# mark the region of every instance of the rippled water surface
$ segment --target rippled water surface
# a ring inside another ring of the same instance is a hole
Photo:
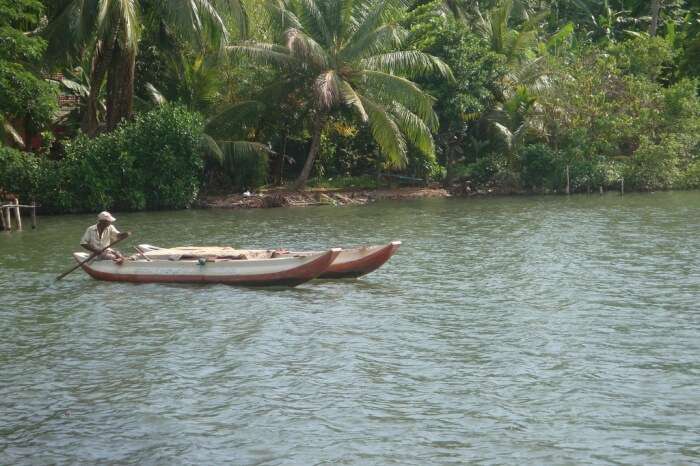
[[[700,464],[700,192],[615,196],[536,197],[383,203],[362,207],[119,214],[118,227],[135,233],[122,250],[142,242],[164,245],[208,244],[262,247],[316,248],[404,240],[402,249],[385,267],[361,280],[312,282],[295,289],[252,289],[223,286],[132,285],[97,282],[79,271],[55,284],[53,278],[72,264],[70,255],[93,216],[39,217],[39,230],[0,235],[0,464],[238,464],[242,465],[431,464]]]

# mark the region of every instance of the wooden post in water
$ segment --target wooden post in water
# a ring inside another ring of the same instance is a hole
[[[32,203],[31,214],[31,225],[32,229],[36,229],[37,225],[36,220],[36,202]]]
[[[624,178],[621,178],[621,182],[620,195],[624,195]]]
[[[601,184],[599,187],[599,191],[600,195],[603,195],[604,191],[603,193],[603,187]]]
[[[14,209],[17,225],[18,232],[22,230],[21,214],[20,211],[19,203],[18,199],[15,199],[13,203],[15,205]]]
[[[0,225],[3,231],[4,230],[9,230],[8,225],[7,227],[5,221],[4,208],[0,207]]]
[[[569,165],[567,165],[566,168],[566,194],[569,195],[570,193],[570,176]]]
[[[6,227],[8,231],[11,231],[12,229],[11,217],[10,208],[9,206],[5,206],[3,209],[3,213],[5,220]]]

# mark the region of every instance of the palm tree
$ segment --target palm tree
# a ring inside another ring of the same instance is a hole
[[[89,135],[95,135],[98,129],[98,97],[104,81],[107,80],[106,129],[113,129],[122,119],[130,116],[133,105],[135,64],[144,16],[153,14],[160,21],[182,34],[187,34],[198,40],[223,45],[228,41],[228,32],[224,22],[217,9],[218,4],[229,6],[231,12],[244,22],[245,16],[241,0],[58,0],[52,9],[49,24],[45,32],[49,42],[49,55],[59,59],[75,59],[86,54],[91,55],[90,90],[82,128]]]
[[[311,102],[311,143],[306,161],[296,184],[299,189],[307,182],[320,147],[322,130],[327,117],[343,105],[352,108],[362,121],[370,125],[373,137],[387,160],[389,166],[397,167],[404,166],[407,160],[407,139],[427,155],[434,156],[434,144],[430,130],[437,130],[438,121],[432,107],[433,100],[409,78],[438,75],[452,79],[450,68],[436,57],[414,50],[401,50],[407,33],[397,22],[402,7],[399,0],[266,0],[269,17],[278,32],[275,43],[246,42],[227,48],[236,56],[246,57],[260,64],[271,65],[280,71],[283,85],[287,85],[290,92],[303,96]]]

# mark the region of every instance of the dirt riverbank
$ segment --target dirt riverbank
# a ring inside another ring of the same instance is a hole
[[[442,198],[452,196],[447,190],[437,187],[403,187],[401,188],[371,189],[310,189],[302,191],[269,190],[253,193],[221,195],[208,195],[201,198],[199,204],[201,208],[227,208],[236,209],[286,207],[301,207],[321,205],[332,205],[336,206],[353,205],[361,205],[380,200],[402,200],[428,198]]]

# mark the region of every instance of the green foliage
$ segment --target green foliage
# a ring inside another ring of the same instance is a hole
[[[405,171],[410,176],[427,181],[438,181],[443,179],[445,175],[445,170],[435,158],[426,156],[425,154],[419,151],[413,150],[409,152],[408,160],[408,164]]]
[[[545,144],[540,143],[523,147],[519,153],[519,159],[521,167],[521,181],[524,186],[533,189],[540,188],[551,189],[555,188],[554,183],[555,176],[561,165],[558,152]]]
[[[33,68],[45,50],[46,43],[41,38],[25,35],[25,31],[38,25],[42,10],[42,3],[37,0],[0,0],[0,136],[3,132],[3,126],[13,124],[18,120],[25,120],[19,123],[25,124],[29,130],[38,131],[46,127],[57,110],[56,93],[49,84],[39,77]],[[12,128],[13,139],[21,145],[24,143],[16,130]]]
[[[203,164],[199,150],[202,134],[202,120],[200,116],[177,106],[166,105],[155,110],[139,115],[131,122],[125,123],[112,132],[91,139],[81,136],[67,146],[63,166],[70,191],[76,196],[76,209],[91,211],[110,208],[132,210],[150,209],[185,208],[191,205],[198,193]]]
[[[229,48],[235,57],[248,59],[265,66],[274,66],[290,86],[285,98],[303,101],[311,108],[309,126],[312,139],[318,142],[323,121],[344,108],[353,111],[358,119],[369,126],[374,140],[389,165],[402,168],[407,162],[408,141],[431,157],[435,155],[431,130],[437,127],[437,118],[432,109],[432,99],[410,79],[428,76],[452,78],[450,70],[440,59],[417,50],[406,50],[404,45],[406,32],[397,22],[403,12],[394,2],[370,2],[360,1],[334,2],[309,0],[302,2],[272,2],[268,4],[275,39],[273,43],[248,42]],[[311,164],[314,160],[318,144],[311,144],[308,159]],[[309,173],[310,163],[300,175],[299,184],[305,183]]]
[[[570,166],[573,190],[599,186],[617,186],[623,177],[629,189],[668,189],[678,186],[684,172],[700,153],[700,100],[697,95],[697,84],[687,79],[667,87],[650,79],[659,77],[661,60],[650,59],[643,65],[633,65],[636,48],[615,46],[615,55],[611,56],[595,48],[589,48],[573,61],[560,69],[553,84],[552,91],[538,98],[541,120],[550,143],[561,150],[563,162]]]
[[[8,192],[17,194],[22,199],[28,198],[33,199],[39,191],[41,179],[41,158],[32,154],[26,154],[15,149],[7,147],[0,147],[0,188]]]
[[[653,81],[657,80],[665,73],[667,73],[673,63],[674,53],[672,46],[668,41],[660,37],[650,37],[642,35],[618,44],[612,45],[609,49],[610,53],[617,59],[617,65],[623,73],[644,76]]]
[[[700,7],[689,0],[660,1],[657,14],[640,0],[479,1],[447,0],[386,1],[376,0],[193,1],[69,0],[0,0],[0,129],[3,142],[23,147],[22,138],[42,133],[45,142],[54,140],[47,129],[56,123],[56,90],[40,76],[61,69],[86,70],[64,79],[59,90],[81,97],[70,117],[61,111],[62,138],[80,123],[90,136],[101,126],[116,127],[113,115],[131,113],[129,87],[135,86],[137,119],[93,140],[81,137],[51,150],[58,163],[39,156],[3,151],[2,183],[54,211],[185,207],[191,203],[202,179],[228,190],[243,191],[303,174],[305,156],[316,160],[315,175],[342,185],[389,170],[410,177],[470,181],[492,188],[563,191],[567,173],[574,192],[616,186],[624,179],[627,188],[645,190],[693,187],[700,185],[700,103],[696,79],[700,78]],[[143,111],[166,102],[177,103],[204,116],[203,120],[180,108],[168,106],[149,114]],[[135,82],[130,82],[128,62],[137,48]],[[241,41],[232,41],[232,30]]]
[[[695,160],[697,161],[692,162],[682,174],[677,183],[677,187],[681,189],[700,189],[700,160]]]
[[[641,136],[640,145],[625,167],[624,174],[625,181],[631,188],[641,190],[652,190],[667,189],[675,186],[681,175],[679,168],[679,154],[681,150],[680,143],[674,136],[667,136],[660,143],[656,143],[645,136]]]
[[[415,9],[404,21],[411,25],[410,32],[411,45],[421,51],[440,57],[452,69],[455,80],[422,79],[418,81],[437,99],[435,107],[441,122],[440,132],[447,131],[451,128],[460,127],[473,119],[475,115],[485,111],[494,100],[494,94],[498,90],[497,82],[506,72],[505,59],[497,54],[490,51],[486,42],[471,32],[461,23],[441,13],[437,7],[440,2],[433,1]]]
[[[461,170],[460,177],[470,181],[478,185],[491,186],[499,186],[511,190],[517,188],[519,184],[519,176],[511,169],[509,161],[503,154],[491,153],[480,158],[476,161],[467,165]]]
[[[9,119],[27,118],[32,124],[34,129],[40,129],[49,123],[57,109],[57,98],[55,90],[45,81],[16,63],[4,62],[0,60],[0,111]]]
[[[228,189],[238,192],[257,189],[267,184],[269,175],[269,158],[267,153],[262,151],[258,152],[252,151],[238,151],[233,153],[225,159],[224,163],[223,182]]]
[[[0,154],[0,188],[19,194],[23,199],[35,199],[45,211],[94,211],[107,209],[128,210],[157,209],[177,209],[189,207],[198,194],[203,163],[199,151],[202,127],[202,117],[175,106],[165,106],[159,109],[139,115],[131,122],[125,123],[113,132],[91,139],[81,135],[65,147],[66,157],[60,162],[51,161],[42,156],[5,149]]]
[[[0,147],[0,189],[16,194],[23,203],[36,202],[41,205],[42,212],[65,212],[71,209],[71,196],[64,188],[59,164],[40,155],[24,152],[8,147]]]

